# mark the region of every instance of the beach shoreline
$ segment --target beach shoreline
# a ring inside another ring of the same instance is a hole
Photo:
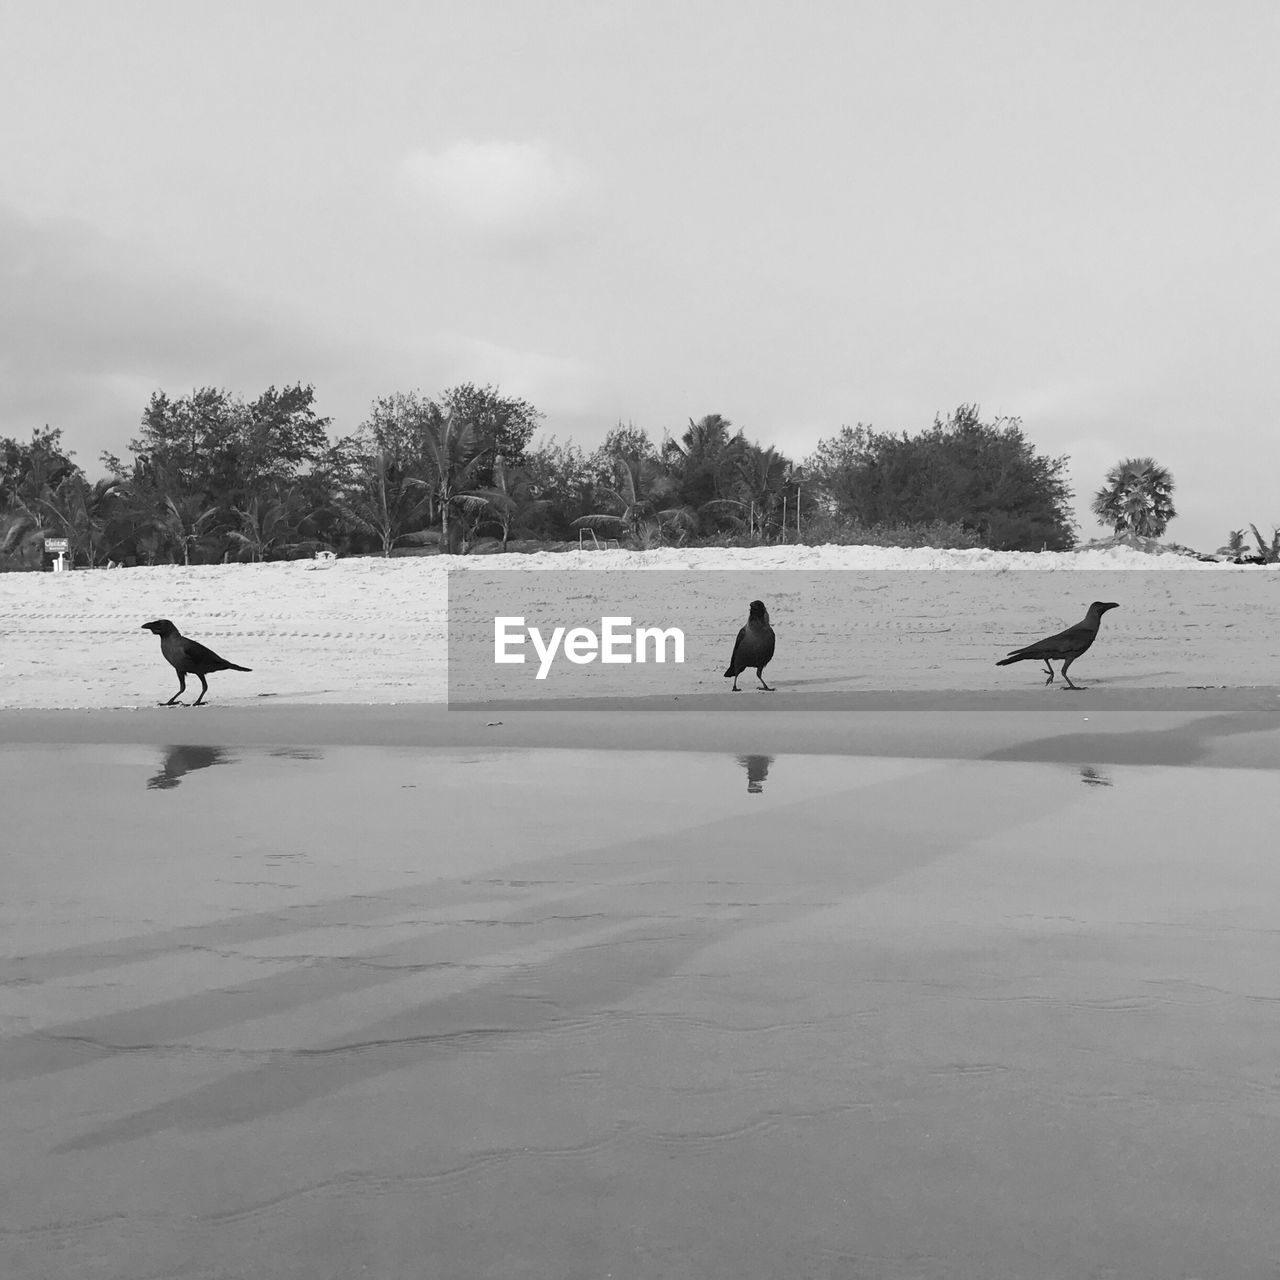
[[[982,757],[1019,750],[1031,758],[1110,758],[1157,762],[1274,760],[1267,728],[1280,716],[1280,576],[1218,565],[1170,573],[1167,560],[1125,551],[1037,556],[853,547],[775,547],[751,551],[703,549],[588,555],[337,561],[322,574],[292,563],[0,577],[0,744],[154,743],[387,746],[424,749],[577,748]],[[542,683],[532,665],[498,667],[492,660],[494,614],[510,607],[539,622],[578,622],[602,613],[669,611],[690,637],[686,663],[558,668]],[[1091,597],[1124,602],[1107,617],[1099,642],[1071,672],[1081,690],[1046,684],[1038,664],[996,669],[1001,653],[1078,619]],[[170,616],[184,632],[251,671],[215,674],[204,707],[162,706],[177,683],[142,622]],[[720,672],[748,599],[765,595],[780,642],[767,676],[777,690],[730,692]]]
[[[1003,706],[1005,697],[1061,697],[1044,686],[1038,665],[997,669],[1004,653],[1078,621],[1092,599],[1120,601],[1120,609],[1108,613],[1097,645],[1071,671],[1076,681],[1118,706],[1171,690],[1198,706],[1201,694],[1227,687],[1266,688],[1280,681],[1280,575],[1216,567],[1180,573],[1151,568],[1138,557],[988,555],[978,562],[938,552],[920,560],[858,548],[785,548],[792,556],[726,552],[573,558],[485,557],[466,569],[427,560],[346,560],[319,574],[289,562],[96,573],[0,576],[0,709],[148,708],[172,695],[177,682],[143,623],[161,617],[247,671],[215,674],[207,697],[214,704],[486,704],[558,692],[583,701],[729,697],[721,674],[750,599],[765,599],[779,642],[768,676],[782,697],[815,694],[841,707],[846,696],[897,703],[899,693],[972,696],[974,706]],[[511,611],[540,627],[600,625],[603,615],[627,614],[639,625],[681,628],[688,640],[684,663],[572,667],[559,662],[546,682],[535,682],[536,665],[494,665],[494,617]],[[1036,559],[1039,572],[1014,570],[1025,559]]]
[[[1091,763],[1280,768],[1280,688],[1204,690],[1195,698],[1180,690],[1127,691],[1121,700],[1089,690],[1063,697],[1047,689],[1040,698],[1019,692],[982,698],[974,694],[776,695],[742,693],[741,709],[727,705],[732,694],[699,698],[602,700],[593,706],[491,704],[450,708],[429,704],[364,705],[152,707],[133,710],[0,711],[0,747],[102,744],[333,747],[361,746],[432,751],[592,749],[1016,760]]]

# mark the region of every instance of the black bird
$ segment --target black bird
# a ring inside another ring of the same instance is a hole
[[[1081,688],[1072,682],[1067,674],[1070,664],[1089,649],[1097,635],[1102,615],[1107,611],[1119,607],[1116,602],[1091,602],[1084,620],[1074,626],[1057,634],[1011,652],[1009,656],[997,662],[997,667],[1025,660],[1043,660],[1048,674],[1046,685],[1055,681],[1050,659],[1062,659],[1061,673],[1066,683],[1066,687],[1074,690]]]
[[[769,620],[769,615],[762,601],[757,600],[750,603],[748,620],[738,633],[729,665],[723,677],[734,677],[732,691],[739,691],[737,677],[746,670],[754,668],[763,691],[774,691],[763,679],[763,669],[773,657],[775,646],[775,636]]]
[[[142,625],[142,629],[151,631],[160,637],[162,654],[177,672],[180,684],[179,689],[164,706],[173,705],[185,691],[187,674],[195,675],[201,682],[201,693],[192,706],[202,705],[207,691],[206,675],[217,671],[232,670],[247,672],[251,669],[229,662],[198,642],[183,636],[169,619],[159,619]]]

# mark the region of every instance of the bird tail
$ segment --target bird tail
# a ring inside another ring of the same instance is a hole
[[[227,663],[228,669],[244,672],[251,672],[252,669],[235,664]]]
[[[723,678],[732,677],[737,674],[734,670],[732,664],[726,669],[726,670],[723,674]]]
[[[995,665],[999,666],[1008,665],[1022,660],[1024,655],[1019,652],[998,661]]]

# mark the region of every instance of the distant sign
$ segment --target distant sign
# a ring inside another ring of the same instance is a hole
[[[44,541],[44,548],[47,553],[59,553],[66,554],[69,550],[69,543],[67,538],[46,538]]]

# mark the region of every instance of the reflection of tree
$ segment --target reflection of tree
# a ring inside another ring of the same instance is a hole
[[[1113,784],[1109,776],[1101,773],[1091,766],[1081,766],[1080,771],[1081,780],[1087,785],[1100,786],[1112,786]]]
[[[749,794],[760,794],[763,790],[763,785],[767,777],[769,768],[774,761],[774,757],[763,755],[746,755],[737,757],[739,763],[747,770],[747,790]]]
[[[147,781],[147,789],[171,789],[177,787],[184,775],[195,770],[230,762],[226,748],[193,745],[168,747],[160,770]]]

